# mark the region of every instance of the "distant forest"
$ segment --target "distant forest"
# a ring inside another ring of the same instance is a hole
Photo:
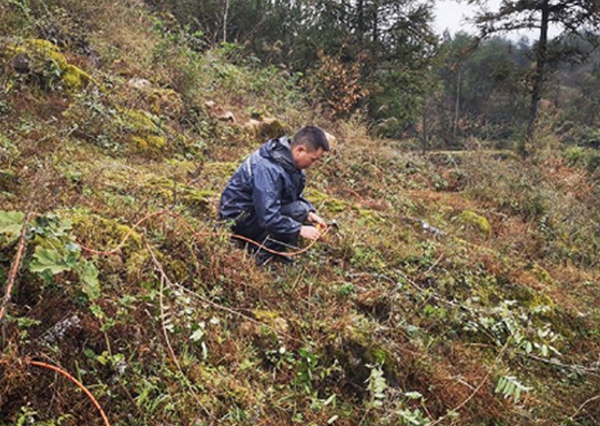
[[[534,2],[505,1],[499,11],[481,11],[474,22],[480,31],[476,34],[435,35],[432,29],[434,2],[413,0],[145,0],[164,15],[164,31],[184,30],[191,45],[200,50],[219,45],[230,50],[231,55],[241,61],[280,68],[294,76],[306,89],[309,101],[323,113],[335,119],[358,114],[367,121],[373,133],[392,138],[412,137],[420,148],[463,148],[473,140],[496,147],[503,147],[534,136],[538,149],[551,142],[596,147],[600,146],[599,118],[600,90],[599,54],[597,48],[598,11],[579,2],[542,0]],[[513,30],[523,28],[539,32],[539,38],[512,41],[506,36]],[[564,29],[559,37],[548,39],[547,31],[549,23]],[[543,138],[549,133],[553,135],[550,142]]]

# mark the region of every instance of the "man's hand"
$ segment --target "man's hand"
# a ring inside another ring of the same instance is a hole
[[[315,213],[313,212],[309,212],[307,218],[308,222],[324,227],[326,226],[326,222],[319,216]]]
[[[303,238],[311,240],[315,240],[319,238],[321,234],[321,233],[316,227],[312,226],[302,226],[300,232],[300,236]]]

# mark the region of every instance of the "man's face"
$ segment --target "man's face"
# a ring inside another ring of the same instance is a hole
[[[300,145],[292,148],[292,155],[294,162],[295,166],[299,169],[305,169],[309,167],[314,163],[324,154],[324,150],[321,148],[311,151],[307,149],[304,145]]]

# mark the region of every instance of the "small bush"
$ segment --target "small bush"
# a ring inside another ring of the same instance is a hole
[[[564,151],[563,155],[570,165],[574,165],[579,164],[584,160],[585,156],[585,149],[581,147],[577,146],[568,146]]]

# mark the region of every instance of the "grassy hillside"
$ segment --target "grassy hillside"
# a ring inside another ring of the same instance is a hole
[[[600,425],[600,205],[599,156],[579,148],[539,153],[526,163],[507,152],[415,153],[402,148],[411,144],[370,138],[360,118],[329,123],[313,112],[293,77],[282,70],[261,67],[231,45],[207,49],[198,38],[178,30],[169,16],[151,11],[138,1],[13,0],[0,4],[0,286],[1,293],[0,425],[484,425]],[[332,153],[309,173],[308,196],[323,217],[340,225],[295,258],[295,265],[261,268],[231,241],[224,226],[214,221],[219,194],[238,162],[268,138],[308,123],[321,125],[339,140]],[[91,392],[107,419],[77,385],[47,366],[60,367]]]

